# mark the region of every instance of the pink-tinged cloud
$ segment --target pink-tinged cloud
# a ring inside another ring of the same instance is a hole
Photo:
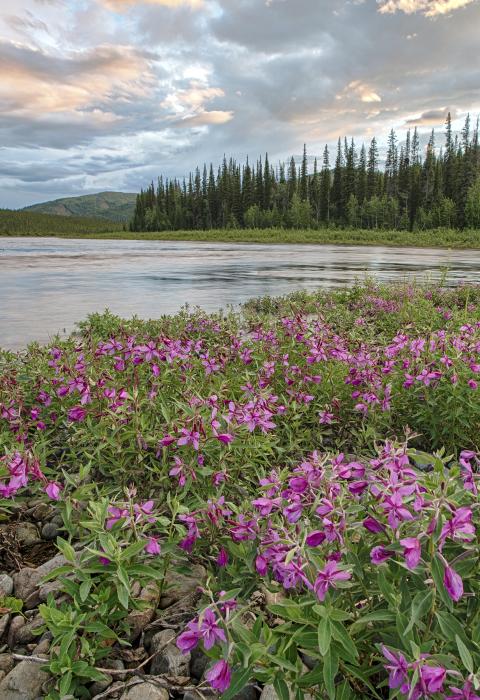
[[[376,0],[380,3],[379,13],[395,13],[399,11],[409,14],[420,12],[428,17],[433,17],[447,14],[478,1],[476,0]]]
[[[175,122],[174,126],[187,128],[196,126],[217,125],[226,123],[232,119],[233,119],[234,115],[233,111],[211,110],[213,111],[202,111],[190,117],[185,118]]]
[[[130,47],[103,46],[91,51],[73,52],[59,62],[54,62],[51,57],[41,51],[22,50],[12,45],[2,45],[0,60],[2,67],[2,79],[0,83],[0,109],[3,115],[36,117],[42,115],[68,114],[77,116],[81,113],[89,115],[93,123],[115,121],[115,103],[133,101],[148,94],[151,77],[148,61]]]
[[[134,5],[143,5],[141,4],[157,5],[174,8],[185,6],[194,9],[200,9],[204,4],[204,0],[98,0],[101,4],[114,11],[120,11]]]

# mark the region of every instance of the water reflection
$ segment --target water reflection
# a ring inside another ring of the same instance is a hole
[[[176,242],[71,240],[23,238],[0,240],[0,345],[12,348],[20,347],[35,339],[45,342],[55,332],[73,329],[74,323],[89,313],[107,308],[123,316],[157,317],[162,314],[175,312],[186,303],[202,306],[207,311],[244,301],[253,296],[284,294],[297,289],[312,289],[319,286],[334,287],[350,283],[367,273],[382,281],[427,274],[433,279],[439,279],[448,267],[447,283],[454,284],[462,280],[480,282],[480,256],[478,251],[453,251],[438,249],[400,249],[379,247],[290,245],[281,246]]]

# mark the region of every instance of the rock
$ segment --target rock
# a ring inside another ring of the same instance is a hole
[[[13,576],[14,584],[14,590],[15,596],[21,599],[25,602],[28,600],[30,610],[35,607],[38,603],[38,591],[36,591],[38,585],[41,579],[56,568],[67,563],[63,555],[59,554],[54,557],[35,569],[33,568],[25,567]],[[28,599],[35,593],[37,594],[31,601]],[[35,597],[37,598],[35,603]]]
[[[11,618],[10,614],[5,614],[0,617],[0,639],[1,639],[7,630],[10,622],[10,618]]]
[[[18,631],[15,636],[15,645],[22,644],[28,644],[36,640],[39,636],[34,632],[44,625],[43,619],[38,615],[21,627]]]
[[[6,597],[11,595],[13,591],[13,579],[6,574],[0,574],[0,597]]]
[[[58,525],[52,522],[46,522],[42,528],[41,533],[42,539],[48,541],[52,541],[56,539],[60,531]]]
[[[6,675],[13,669],[14,665],[14,661],[11,655],[7,653],[2,653],[0,656],[0,671],[5,672]]]
[[[128,688],[121,696],[121,700],[169,700],[169,694],[167,690],[148,682],[141,682]]]
[[[190,653],[184,654],[178,649],[175,643],[176,636],[174,631],[170,629],[166,629],[155,634],[151,643],[151,653],[159,652],[151,662],[150,675],[156,675],[165,674],[171,676],[178,676],[189,677]]]
[[[213,700],[219,696],[213,689],[209,688],[202,688],[201,692],[193,690],[186,691],[183,696],[183,700]]]
[[[15,532],[15,536],[21,546],[28,546],[36,543],[40,541],[38,530],[36,526],[32,523],[28,522],[21,522],[16,525]]]
[[[190,663],[190,677],[198,681],[200,681],[202,678],[209,662],[209,659],[206,655],[201,649],[197,647],[190,653],[191,658]]]
[[[104,674],[105,679],[101,681],[96,681],[90,686],[89,690],[91,698],[93,698],[97,695],[105,691],[113,682],[113,677],[108,674]]]
[[[39,602],[46,602],[49,594],[52,594],[54,598],[58,598],[62,591],[62,583],[57,580],[53,580],[39,586],[38,593]]]
[[[0,682],[5,678],[6,674],[4,671],[0,671]]]
[[[273,686],[269,684],[264,686],[260,696],[260,700],[280,700]],[[290,698],[293,698],[293,695],[289,686]]]
[[[17,644],[17,638],[21,628],[25,626],[26,622],[25,618],[19,614],[18,616],[14,617],[10,625],[7,640],[7,644],[10,649],[13,649]]]
[[[47,503],[41,503],[27,510],[25,514],[37,521],[43,521],[47,519],[52,511],[52,507]]]
[[[252,683],[248,683],[239,693],[234,696],[232,700],[257,700],[258,692],[256,686]]]
[[[10,671],[0,683],[0,698],[3,700],[35,700],[39,697],[45,697],[42,688],[43,684],[48,680],[49,676],[46,672],[42,671],[40,664],[26,660],[21,662]]]
[[[126,620],[127,624],[130,628],[130,633],[129,637],[131,641],[135,640],[141,633],[148,623],[152,621],[159,601],[160,591],[158,584],[152,580],[146,587],[141,590],[138,600],[148,604],[147,608],[140,610],[135,610],[129,613]]]
[[[177,602],[183,598],[195,592],[199,586],[203,584],[206,578],[206,571],[204,567],[200,565],[195,565],[191,567],[191,574],[185,575],[177,573],[173,570],[169,571],[166,576],[164,582],[164,590],[161,598],[159,608],[164,609]]]

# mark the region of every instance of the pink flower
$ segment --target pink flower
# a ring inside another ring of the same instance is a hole
[[[178,638],[176,643],[178,648],[182,651],[183,654],[186,654],[196,647],[201,637],[201,635],[198,624],[198,621],[192,621],[188,623],[187,628]]]
[[[446,670],[441,667],[436,667],[424,665],[420,669],[420,685],[424,687],[427,693],[438,693],[442,691],[444,682],[446,677]]]
[[[326,565],[323,570],[319,571],[314,586],[314,590],[321,603],[324,600],[327,592],[330,587],[335,588],[338,581],[344,581],[351,578],[351,573],[347,571],[339,569],[336,561],[329,561]]]
[[[371,550],[370,555],[371,560],[373,564],[378,565],[384,562],[393,556],[393,551],[387,549],[383,546],[376,546]]]
[[[226,550],[222,548],[219,553],[217,557],[217,564],[219,567],[223,567],[227,566],[229,558]]]
[[[54,500],[58,501],[60,497],[60,493],[62,488],[58,483],[54,482],[51,482],[46,486],[45,491],[49,497],[53,500]]]
[[[145,550],[148,554],[155,555],[160,555],[161,553],[161,547],[156,537],[150,537],[147,541],[145,546]]]
[[[473,685],[471,681],[467,681],[461,689],[455,688],[449,688],[449,692],[452,694],[445,697],[445,700],[480,700],[480,696],[475,693],[474,690]]]
[[[73,422],[80,422],[84,420],[86,416],[87,412],[82,406],[75,406],[69,410],[67,415],[69,420]]]
[[[448,594],[454,602],[458,602],[463,594],[463,583],[462,579],[459,574],[454,571],[454,569],[447,565],[445,568],[444,577],[444,584]]]
[[[421,557],[421,544],[417,538],[412,537],[400,540],[400,544],[404,547],[404,555],[407,567],[411,570],[415,569],[418,565],[420,561]]]
[[[408,679],[408,664],[404,656],[399,652],[396,654],[383,645],[382,648],[382,653],[389,663],[385,665],[385,669],[389,672],[389,688],[394,689],[404,685]]]
[[[229,688],[231,681],[231,671],[226,661],[220,660],[211,667],[205,676],[213,689],[223,693]]]

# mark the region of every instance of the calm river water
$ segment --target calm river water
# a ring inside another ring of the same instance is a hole
[[[284,245],[274,246],[267,245],[149,241],[89,240],[45,238],[2,238],[0,242],[0,347],[18,348],[33,340],[46,341],[57,332],[70,330],[89,313],[107,308],[120,315],[150,318],[177,311],[186,303],[213,310],[242,302],[254,296],[284,294],[294,290],[341,286],[369,274],[382,281],[429,274],[432,279],[439,278],[448,267],[448,284],[455,284],[462,280],[480,283],[480,251],[343,246]]]

